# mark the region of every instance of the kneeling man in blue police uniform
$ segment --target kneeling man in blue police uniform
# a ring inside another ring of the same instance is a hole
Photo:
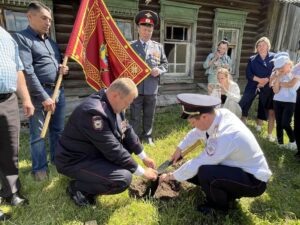
[[[107,90],[103,89],[87,98],[83,103],[76,108],[70,117],[62,135],[58,143],[56,151],[56,167],[59,172],[71,178],[67,191],[73,201],[79,206],[91,205],[96,203],[95,196],[102,195],[117,194],[127,189],[131,183],[132,178],[132,174],[143,176],[148,179],[153,180],[157,179],[157,173],[154,161],[146,155],[140,142],[132,128],[124,117],[124,111],[132,102],[137,97],[138,93],[136,86],[132,80],[128,78],[121,78],[114,81]],[[134,153],[140,157],[147,168],[145,169],[134,160],[130,154]]]
[[[272,174],[269,168],[263,152],[253,134],[244,124],[241,120],[228,110],[223,108],[215,109],[220,103],[220,99],[211,96],[196,94],[179,94],[177,97],[183,108],[182,118],[187,119],[193,128],[180,143],[174,153],[171,157],[175,164],[181,156],[181,151],[200,139],[206,144],[204,150],[196,157],[183,164],[180,168],[173,172],[161,175],[160,182],[172,180],[183,181],[188,181],[201,187],[206,196],[206,202],[197,206],[197,210],[205,214],[214,212],[214,209],[219,209],[227,211],[232,202],[241,197],[255,197],[263,194],[266,189],[267,182]]]

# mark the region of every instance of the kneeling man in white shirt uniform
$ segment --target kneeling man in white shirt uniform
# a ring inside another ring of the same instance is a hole
[[[205,213],[211,213],[215,209],[228,210],[229,205],[236,199],[243,197],[255,197],[264,193],[266,189],[266,184],[272,174],[269,168],[263,152],[253,134],[244,124],[241,120],[228,110],[223,108],[215,109],[221,103],[219,98],[205,95],[195,94],[179,94],[177,97],[183,109],[182,118],[187,119],[193,128],[179,144],[172,156],[173,164],[182,157],[180,152],[201,138],[206,144],[204,150],[196,157],[183,164],[180,168],[173,172],[161,175],[160,182],[171,180],[184,181],[188,181],[200,186],[206,195],[206,203],[197,206],[198,211]]]

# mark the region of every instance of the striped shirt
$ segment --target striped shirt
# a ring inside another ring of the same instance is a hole
[[[15,92],[17,88],[17,71],[20,71],[24,69],[23,65],[19,56],[18,46],[17,44],[8,32],[6,31],[0,26],[0,81],[0,94],[11,93]]]

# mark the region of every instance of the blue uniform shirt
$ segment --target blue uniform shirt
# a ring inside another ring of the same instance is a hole
[[[136,40],[132,42],[131,41],[131,46],[135,51],[148,65],[151,69],[157,67],[160,71],[160,75],[162,75],[167,72],[168,68],[168,63],[164,50],[163,46],[160,43],[150,40],[146,43],[146,46],[144,50],[143,44],[140,40]],[[153,77],[151,74],[141,82],[138,86],[138,90],[139,94],[146,95],[156,95],[158,91],[159,77],[161,76]]]
[[[17,87],[17,71],[20,71],[24,69],[21,61],[19,56],[18,45],[10,35],[8,32],[6,32],[0,25],[0,53],[1,51],[0,58],[0,94],[11,93],[16,91]]]
[[[15,34],[14,37],[18,44],[20,52],[20,56],[23,62],[25,69],[26,76],[25,76],[30,93],[33,98],[37,98],[41,102],[45,101],[46,99],[50,98],[44,89],[41,84],[47,84],[56,82],[59,68],[62,58],[57,44],[46,35],[44,41],[29,25],[28,28],[22,31]]]
[[[123,168],[135,173],[138,167],[137,162],[132,158],[131,153],[138,155],[143,151],[143,147],[140,143],[138,138],[131,126],[125,121],[124,113],[118,114],[114,113],[103,89],[100,92],[93,94],[74,110],[67,123],[61,138],[58,143],[56,150],[56,165],[59,172],[76,171],[81,168],[85,168],[98,158],[105,159],[112,163],[120,166]]]
[[[248,81],[245,91],[248,90],[256,90],[258,83],[259,82],[254,81],[252,77],[256,76],[260,78],[269,78],[272,72],[274,66],[272,61],[274,54],[275,53],[269,52],[264,61],[259,54],[250,57],[246,70],[246,77]]]

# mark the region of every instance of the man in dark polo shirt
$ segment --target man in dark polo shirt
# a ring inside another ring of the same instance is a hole
[[[33,117],[30,118],[30,141],[32,161],[32,172],[36,180],[44,180],[47,176],[47,156],[45,140],[40,138],[40,134],[42,129],[47,111],[54,113],[50,122],[49,127],[50,160],[54,164],[54,156],[55,146],[64,128],[64,115],[65,105],[64,90],[61,86],[58,98],[54,102],[51,98],[60,69],[63,74],[67,74],[69,68],[61,65],[61,54],[57,45],[48,35],[52,20],[51,11],[47,6],[37,1],[34,1],[29,4],[27,14],[29,22],[28,28],[16,34],[14,39],[18,42],[21,59],[24,65],[25,74],[26,81],[30,92],[31,98],[36,110]]]

